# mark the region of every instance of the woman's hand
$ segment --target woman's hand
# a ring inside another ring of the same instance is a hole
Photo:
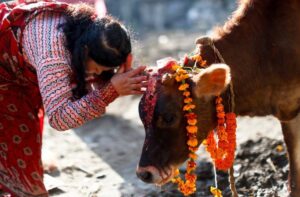
[[[114,87],[118,93],[118,94],[122,96],[129,95],[134,95],[141,94],[143,93],[142,88],[145,88],[147,85],[147,76],[142,75],[146,67],[147,66],[141,66],[135,69],[131,69],[131,63],[130,65],[125,63],[126,64],[121,65],[119,69],[116,74],[112,77],[111,82]]]

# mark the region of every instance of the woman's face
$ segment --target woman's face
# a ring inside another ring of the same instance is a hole
[[[92,78],[96,75],[100,75],[103,71],[107,71],[112,70],[115,68],[106,67],[100,64],[96,63],[93,59],[89,57],[87,60],[86,65],[86,77],[88,78]]]

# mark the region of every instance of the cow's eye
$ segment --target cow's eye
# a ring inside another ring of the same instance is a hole
[[[163,121],[168,124],[170,124],[174,121],[175,117],[173,114],[164,114],[163,117]]]
[[[167,129],[165,128],[176,127],[179,122],[177,121],[178,119],[176,115],[177,114],[171,113],[163,113],[159,115],[158,119],[156,125],[157,123],[157,127]]]

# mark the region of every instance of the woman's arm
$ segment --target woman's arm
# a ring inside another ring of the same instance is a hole
[[[40,14],[29,23],[24,30],[23,47],[23,51],[28,63],[32,65],[36,68],[39,86],[42,97],[45,110],[49,120],[49,124],[54,128],[60,131],[81,126],[86,122],[102,115],[105,111],[106,106],[119,96],[118,94],[110,82],[100,88],[90,92],[79,100],[73,101],[71,82],[72,71],[70,67],[70,55],[65,47],[65,38],[62,31],[58,30],[57,25],[64,22],[64,18],[58,13],[52,13],[47,11]]]

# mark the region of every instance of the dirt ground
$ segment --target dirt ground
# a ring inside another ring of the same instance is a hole
[[[52,129],[46,124],[44,135],[44,147],[43,152],[44,160],[48,163],[54,162],[57,166],[57,170],[45,176],[45,180],[51,196],[64,197],[109,197],[130,196],[134,197],[153,196],[181,196],[172,185],[167,185],[161,188],[143,183],[136,177],[135,172],[144,140],[144,130],[138,115],[138,104],[140,97],[131,96],[119,98],[107,108],[107,112],[104,116],[89,123],[80,128],[64,132],[59,132]],[[286,182],[288,170],[285,148],[279,150],[278,146],[282,143],[282,136],[279,122],[271,117],[258,118],[240,117],[238,121],[237,141],[239,145],[236,162],[234,166],[238,190],[240,196],[278,196],[283,197],[287,196],[286,187]],[[176,58],[193,49],[193,42],[199,34],[191,33],[181,32],[177,33],[168,33],[161,35],[152,35],[147,37],[135,47],[138,59],[134,64],[154,64],[157,59],[169,56]],[[201,149],[201,161],[198,168],[199,176],[197,196],[209,196],[208,186],[213,184],[212,167],[206,152]],[[218,173],[219,185],[227,196],[229,192],[225,174]]]

